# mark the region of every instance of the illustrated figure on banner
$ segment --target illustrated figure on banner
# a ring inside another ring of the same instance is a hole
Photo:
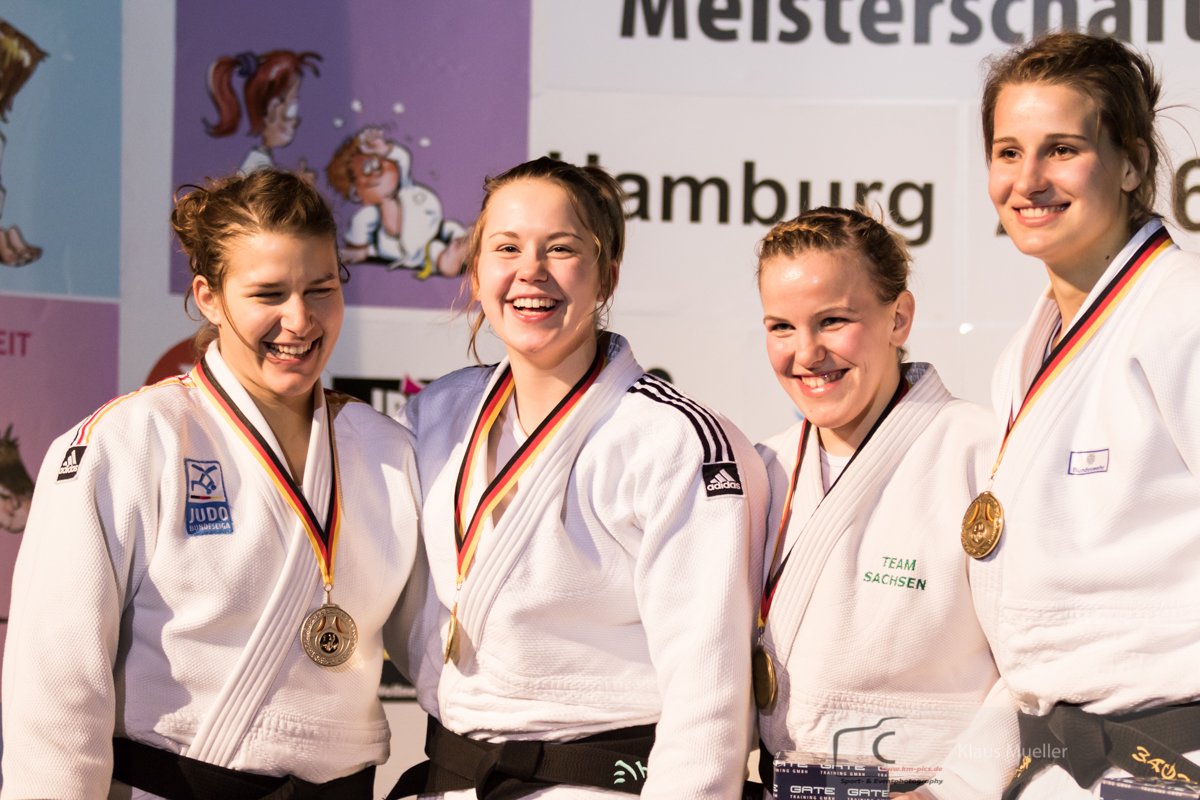
[[[345,263],[375,262],[385,264],[389,270],[401,268],[417,270],[416,278],[423,280],[435,274],[457,278],[462,272],[467,246],[467,230],[460,222],[444,218],[441,199],[432,188],[414,182],[411,172],[412,156],[409,150],[395,141],[385,138],[383,127],[368,126],[344,141],[333,156],[327,168],[328,183],[345,199],[363,206],[354,215],[345,236],[341,256]]]
[[[0,435],[0,529],[12,534],[21,534],[24,530],[34,489],[34,482],[30,477],[20,457],[17,439],[12,436],[12,424],[9,424],[3,435]]]
[[[250,127],[247,135],[261,137],[261,143],[252,147],[245,157],[238,171],[244,175],[260,169],[277,166],[273,150],[291,145],[301,120],[298,114],[298,96],[305,68],[319,77],[317,63],[323,58],[315,52],[298,53],[288,50],[274,50],[259,55],[248,51],[232,56],[222,56],[210,65],[207,78],[208,93],[219,114],[216,124],[203,121],[208,134],[213,137],[228,137],[239,130],[242,108],[232,85],[235,76],[243,79],[243,100]],[[308,169],[307,158],[299,157],[294,171],[315,185],[316,174]]]
[[[0,121],[7,122],[14,98],[32,74],[39,63],[47,57],[47,53],[43,51],[28,37],[0,18]],[[14,225],[6,228],[0,225],[0,263],[14,267],[25,266],[39,259],[42,254],[42,248],[28,244],[24,239],[19,228]],[[6,191],[0,183],[0,217],[2,217]],[[0,132],[0,160],[2,160],[7,141]]]

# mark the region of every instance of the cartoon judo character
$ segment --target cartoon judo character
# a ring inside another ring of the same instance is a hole
[[[305,68],[310,69],[315,76],[320,76],[315,62],[322,60],[320,55],[312,52],[297,53],[287,50],[274,50],[260,55],[250,52],[220,57],[209,67],[207,81],[208,92],[220,116],[215,125],[204,121],[208,135],[215,137],[230,136],[238,130],[241,119],[241,107],[233,87],[234,75],[243,78],[243,99],[250,127],[248,135],[261,137],[261,143],[251,148],[238,171],[244,175],[264,168],[275,167],[274,149],[288,146],[294,139],[301,120],[298,114],[298,95]],[[296,172],[315,184],[316,174],[308,170],[306,159],[302,157],[297,162]]]
[[[467,244],[467,231],[458,221],[444,219],[440,198],[431,188],[414,182],[411,175],[412,155],[405,147],[385,138],[381,127],[368,127],[343,142],[327,167],[328,182],[344,198],[364,206],[353,217],[340,254],[345,263],[358,263],[371,259],[382,261],[391,269],[404,268],[418,270],[416,277],[423,280],[436,273],[447,276],[461,275]]]
[[[11,423],[0,439],[0,529],[15,534],[22,533],[25,527],[34,489],[34,485],[21,460],[18,449],[18,441],[12,437]]]
[[[4,20],[0,19],[0,121],[6,122],[15,97],[39,64],[47,55],[30,39]],[[42,254],[42,249],[25,242],[18,227],[14,225],[7,228],[0,227],[0,263],[15,267],[24,266],[37,260]],[[0,184],[0,216],[2,216],[5,197],[5,189]],[[2,160],[6,143],[5,137],[0,132],[0,158]]]

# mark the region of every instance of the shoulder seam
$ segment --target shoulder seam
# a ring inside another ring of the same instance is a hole
[[[720,423],[712,412],[696,401],[685,395],[669,383],[645,373],[629,388],[628,392],[642,395],[652,400],[677,410],[688,419],[700,440],[705,464],[735,462],[733,448]]]
[[[150,390],[165,386],[179,385],[186,387],[194,386],[189,372],[185,374],[171,377],[150,385],[141,387],[133,392],[116,397],[103,405],[81,423],[76,434],[72,439],[71,446],[86,445],[89,441],[91,435],[101,418],[118,405],[127,400]]]

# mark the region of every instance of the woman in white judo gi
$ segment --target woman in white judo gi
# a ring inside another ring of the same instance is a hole
[[[392,797],[430,793],[455,798],[547,797],[562,800],[626,793],[658,798],[727,798],[740,796],[751,732],[750,657],[752,613],[767,499],[762,463],[736,427],[665,382],[644,374],[625,339],[600,329],[615,288],[625,240],[620,186],[603,170],[541,158],[487,180],[482,215],[472,235],[468,269],[484,318],[507,348],[499,365],[463,369],[432,383],[405,407],[406,420],[416,435],[424,495],[423,527],[431,573],[425,661],[417,677],[418,700],[431,716],[426,751],[432,758],[403,777]]]
[[[266,169],[199,188],[179,200],[171,219],[195,274],[191,292],[208,323],[199,336],[213,340],[195,370],[112,401],[54,442],[42,468],[15,573],[3,680],[4,798],[105,797],[160,796],[170,800],[301,797],[370,799],[375,766],[388,758],[389,728],[377,698],[385,624],[395,631],[388,644],[397,664],[407,667],[402,595],[419,549],[416,470],[411,437],[401,426],[343,395],[323,391],[319,378],[339,335],[343,312],[334,220],[322,197],[296,175]],[[423,599],[423,580],[412,591]]]
[[[1200,257],[1177,248],[1154,210],[1159,148],[1153,124],[1161,87],[1148,61],[1117,40],[1059,33],[1013,51],[992,66],[982,104],[990,196],[1016,249],[1044,262],[1050,281],[1027,324],[1010,342],[995,370],[992,399],[1006,436],[991,479],[969,513],[963,541],[973,557],[972,586],[1003,677],[1021,708],[1022,759],[1006,798],[1082,798],[1098,796],[1100,777],[1125,775],[1200,781],[1200,599],[1200,369]]]
[[[971,602],[967,559],[958,542],[959,520],[995,450],[992,416],[984,409],[951,396],[930,363],[901,363],[916,306],[907,286],[909,257],[903,241],[860,211],[823,207],[776,225],[761,243],[758,274],[769,358],[776,376],[805,419],[759,446],[771,483],[770,537],[754,659],[754,685],[761,734],[760,773],[770,788],[773,756],[783,751],[875,757],[900,767],[891,790],[916,791],[910,797],[998,798],[1015,764],[1016,720]]]

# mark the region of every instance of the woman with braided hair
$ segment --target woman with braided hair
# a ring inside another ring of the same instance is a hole
[[[772,758],[783,750],[873,756],[902,770],[892,775],[892,793],[911,798],[998,798],[1015,765],[1015,717],[972,604],[965,554],[959,544],[959,521],[996,449],[992,419],[987,410],[951,396],[931,364],[903,362],[916,304],[907,287],[910,257],[900,237],[857,209],[818,208],[776,225],[760,244],[758,272],[769,360],[780,382],[805,419],[759,446],[770,477],[772,498],[757,637],[752,666],[761,737],[760,774],[770,788]]]

